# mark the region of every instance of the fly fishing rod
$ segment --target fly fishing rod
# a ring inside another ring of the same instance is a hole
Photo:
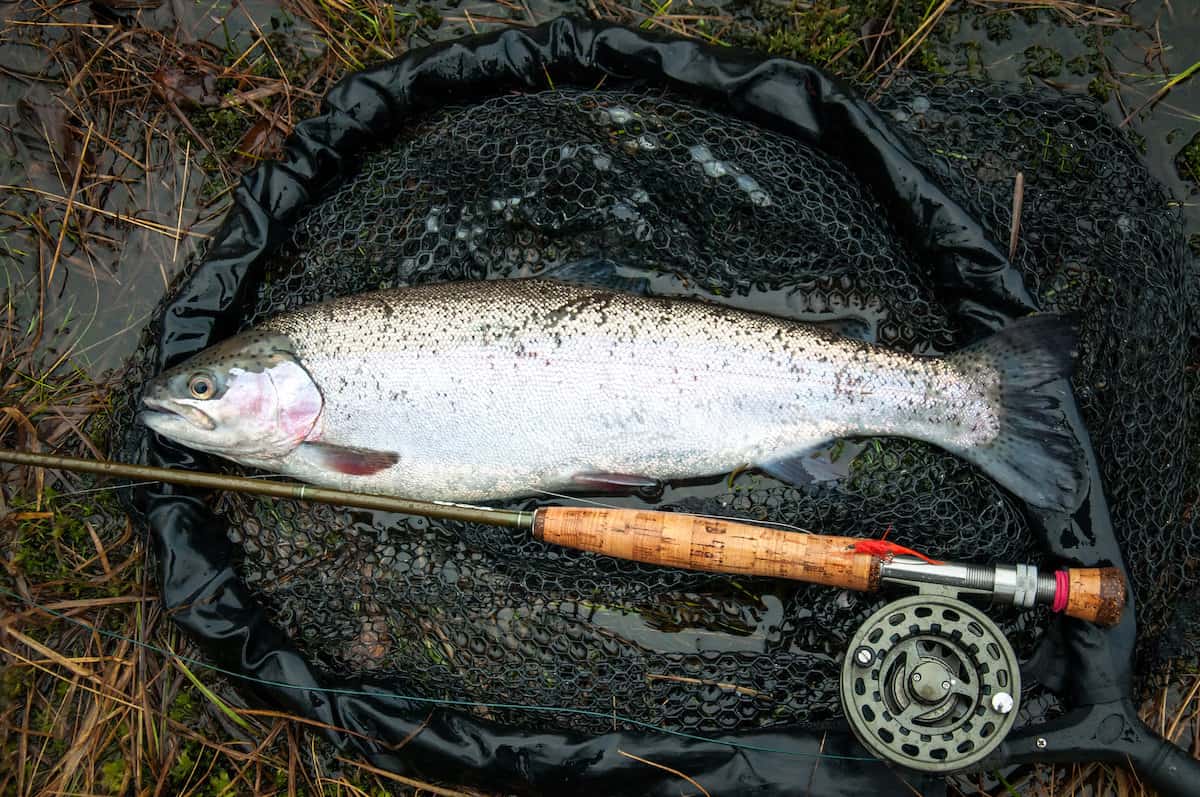
[[[543,507],[527,512],[438,501],[422,501],[350,492],[292,483],[23,452],[0,450],[0,462],[205,488],[507,527],[527,531],[543,542],[649,564],[720,573],[779,578],[874,593],[886,584],[905,585],[917,592],[886,604],[869,617],[851,639],[842,667],[840,693],[846,718],[858,740],[876,756],[914,770],[946,774],[977,766],[997,750],[1015,724],[1021,692],[1020,666],[1011,644],[989,616],[961,598],[970,596],[1026,608],[1042,605],[1076,618],[1107,626],[1119,622],[1127,590],[1119,568],[1070,568],[1042,574],[1034,565],[939,562],[888,541],[787,531],[719,518],[652,510],[581,507]]]
[[[6,450],[0,450],[0,462],[189,486],[513,528],[532,532],[536,540],[653,565],[731,574],[774,577],[873,593],[886,583],[939,585],[988,595],[993,601],[1027,609],[1041,604],[1072,617],[1107,626],[1119,622],[1126,592],[1123,574],[1116,568],[1069,568],[1043,574],[1035,565],[981,564],[933,561],[901,546],[882,540],[790,532],[732,520],[653,510],[582,507],[544,507],[528,512],[440,501],[422,501],[219,474]]]

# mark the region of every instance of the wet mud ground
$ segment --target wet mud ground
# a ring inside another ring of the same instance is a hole
[[[58,4],[43,7],[26,0],[4,5],[0,52],[0,289],[12,299],[14,325],[22,332],[41,321],[40,346],[98,376],[132,353],[139,330],[175,275],[194,257],[221,218],[236,175],[277,151],[292,123],[314,112],[321,93],[341,74],[414,47],[508,24],[527,25],[565,13],[582,14],[810,60],[852,80],[869,80],[896,68],[1048,86],[1102,98],[1113,123],[1125,123],[1143,148],[1145,162],[1182,210],[1195,249],[1200,242],[1200,80],[1183,80],[1153,101],[1169,81],[1200,61],[1200,9],[1194,4],[1140,0],[1106,14],[1070,3],[1012,13],[1007,3],[956,3],[938,17],[918,49],[900,47],[924,17],[919,3],[897,3],[895,16],[909,23],[881,40],[891,3],[732,3],[667,8],[565,3],[381,6],[359,2],[326,6],[303,2]]]

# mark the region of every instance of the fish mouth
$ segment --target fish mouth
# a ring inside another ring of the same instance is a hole
[[[152,428],[168,427],[180,421],[190,426],[209,431],[216,429],[216,423],[205,413],[197,408],[169,401],[146,397],[142,399],[143,409],[139,416],[141,423]]]

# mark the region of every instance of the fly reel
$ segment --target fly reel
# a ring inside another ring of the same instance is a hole
[[[876,756],[917,771],[948,773],[963,770],[987,757],[1003,740],[1015,723],[1020,693],[1020,674],[1016,655],[998,627],[981,611],[962,601],[938,592],[924,592],[889,603],[867,619],[852,639],[842,668],[841,696],[844,712],[858,740]]]

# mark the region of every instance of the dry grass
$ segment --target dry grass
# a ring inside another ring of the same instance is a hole
[[[114,374],[81,367],[99,345],[91,324],[115,306],[153,305],[223,212],[236,175],[261,159],[274,156],[296,121],[314,113],[320,95],[349,69],[404,51],[403,39],[429,23],[372,0],[350,3],[298,0],[289,27],[276,31],[238,5],[221,18],[176,3],[184,18],[120,3],[95,17],[87,4],[23,1],[6,8],[0,46],[22,48],[41,68],[9,77],[31,88],[3,131],[17,146],[0,192],[0,250],[8,286],[0,313],[0,447],[100,456]],[[104,489],[75,474],[3,469],[0,478],[0,795],[99,794],[176,795],[375,795],[395,792],[461,794],[333,759],[310,721],[246,708],[224,679],[187,661],[197,654],[164,618],[147,562],[146,545]],[[130,312],[109,337],[128,353],[146,314]],[[91,299],[84,311],[69,303],[73,295]]]
[[[0,764],[0,795],[235,795],[373,795],[390,793],[406,781],[407,793],[460,794],[348,763],[331,772],[328,749],[307,732],[315,723],[274,712],[246,709],[226,680],[192,663],[198,653],[182,640],[162,612],[150,572],[145,542],[113,503],[112,492],[70,473],[5,469],[0,472]],[[102,456],[95,434],[107,411],[112,382],[97,381],[38,349],[40,332],[35,328],[22,337],[11,304],[0,337],[0,447]]]
[[[463,8],[442,17],[376,0],[291,0],[272,22],[245,7],[123,2],[98,5],[22,0],[5,7],[0,44],[29,54],[35,71],[4,74],[28,87],[27,96],[0,127],[17,149],[0,191],[0,255],[9,287],[0,318],[0,446],[99,455],[113,376],[80,367],[107,345],[126,353],[152,304],[212,231],[238,173],[278,151],[295,122],[314,113],[319,97],[346,72],[402,52],[444,23],[475,31],[497,23],[531,25],[540,22],[523,0],[502,0],[503,19]],[[372,795],[397,791],[446,794],[462,792],[415,783],[352,761],[334,758],[316,740],[312,723],[246,707],[222,677],[186,662],[195,653],[163,616],[148,565],[146,546],[105,493],[75,474],[0,470],[0,588],[0,619],[0,795],[83,794],[191,795]],[[721,44],[753,43],[820,61],[852,75],[886,75],[919,63],[927,41],[952,10],[951,3],[878,2],[872,25],[846,25],[838,3],[798,4],[767,38],[730,14],[711,13],[682,2],[582,0],[589,15]],[[1101,764],[1065,770],[1038,768],[1019,786],[1028,794],[1067,794],[1086,785],[1100,793],[1147,794],[1129,773]],[[1200,701],[1195,673],[1183,673],[1147,711],[1149,720],[1169,736],[1200,740]],[[1060,0],[971,0],[990,15],[1049,8],[1073,25],[1118,26],[1124,17],[1093,4]],[[130,308],[102,338],[88,332],[111,307]],[[90,309],[72,310],[71,296],[89,298]]]

